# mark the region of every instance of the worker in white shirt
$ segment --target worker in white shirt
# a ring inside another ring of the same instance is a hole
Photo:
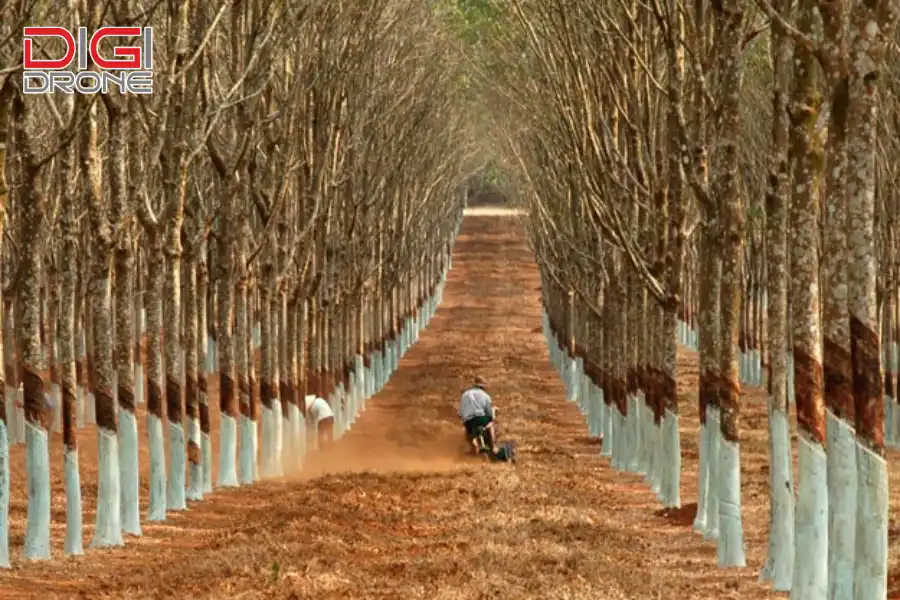
[[[306,423],[314,425],[317,433],[318,448],[321,449],[333,441],[334,423],[334,414],[329,404],[323,398],[312,395],[306,395],[305,400]]]
[[[460,401],[459,416],[466,430],[466,437],[473,446],[473,452],[477,454],[477,446],[474,440],[478,427],[486,427],[486,436],[485,441],[492,450],[494,443],[492,425],[494,418],[494,410],[491,398],[486,390],[486,381],[480,376],[476,376],[472,386],[463,393]]]

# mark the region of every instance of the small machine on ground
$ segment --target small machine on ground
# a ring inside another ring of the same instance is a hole
[[[467,435],[467,441],[471,445],[473,453],[481,456],[485,456],[492,462],[516,462],[516,446],[514,441],[499,442],[499,429],[496,419],[496,408],[494,418],[488,425],[477,427],[474,435],[470,440]]]

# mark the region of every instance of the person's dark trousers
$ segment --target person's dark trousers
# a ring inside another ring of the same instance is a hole
[[[485,427],[492,422],[492,418],[485,416],[476,416],[464,422],[467,438],[470,440],[474,439],[477,433],[477,429],[480,427]],[[485,442],[489,448],[493,446],[493,442],[491,433],[489,430],[485,432]]]

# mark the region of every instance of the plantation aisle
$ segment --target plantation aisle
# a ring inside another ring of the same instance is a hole
[[[750,568],[736,572],[715,569],[715,547],[690,531],[691,507],[666,517],[641,478],[613,472],[590,440],[578,409],[564,400],[562,385],[549,364],[541,329],[537,271],[517,221],[511,217],[469,216],[464,223],[441,308],[384,391],[371,401],[363,416],[330,456],[312,458],[304,480],[262,483],[252,488],[216,492],[205,502],[172,517],[166,525],[143,524],[145,537],[129,539],[127,549],[91,552],[79,559],[64,559],[58,545],[51,563],[26,565],[0,575],[0,597],[47,597],[270,598],[383,598],[476,599],[750,598],[776,597],[755,583],[765,548],[766,497],[764,404],[754,397],[743,424],[752,433],[746,444],[744,498]],[[485,376],[499,408],[505,436],[519,441],[520,464],[486,466],[468,461],[455,413],[458,396],[475,370]],[[681,388],[685,416],[683,502],[694,502],[696,447],[692,364],[684,358]],[[54,522],[63,523],[62,504],[55,504]],[[382,473],[350,472],[369,468]],[[85,490],[93,497],[93,479]]]

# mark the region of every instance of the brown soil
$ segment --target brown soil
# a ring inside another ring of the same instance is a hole
[[[468,217],[460,237],[442,307],[384,391],[373,399],[353,430],[325,456],[314,457],[301,477],[234,490],[221,490],[161,525],[143,523],[144,535],[115,550],[88,550],[84,557],[63,558],[64,506],[61,438],[53,436],[53,561],[28,565],[20,559],[26,512],[23,446],[13,448],[12,545],[15,569],[0,575],[0,598],[249,598],[458,599],[773,598],[777,596],[756,582],[767,545],[768,508],[766,411],[761,390],[751,389],[744,398],[743,501],[748,568],[736,570],[717,569],[715,547],[690,530],[695,504],[697,448],[696,356],[680,356],[683,460],[682,510],[664,511],[641,477],[614,472],[598,454],[597,442],[587,438],[584,422],[576,407],[565,402],[560,381],[548,363],[544,340],[535,327],[540,317],[537,271],[515,218]],[[484,375],[499,406],[505,437],[519,441],[520,465],[487,465],[469,460],[455,414],[457,396],[474,372]],[[86,546],[91,537],[96,499],[96,441],[91,430],[80,434]],[[142,414],[141,480],[147,497],[148,460]],[[893,551],[892,575],[900,571]],[[893,493],[892,506],[900,505],[900,495]]]

